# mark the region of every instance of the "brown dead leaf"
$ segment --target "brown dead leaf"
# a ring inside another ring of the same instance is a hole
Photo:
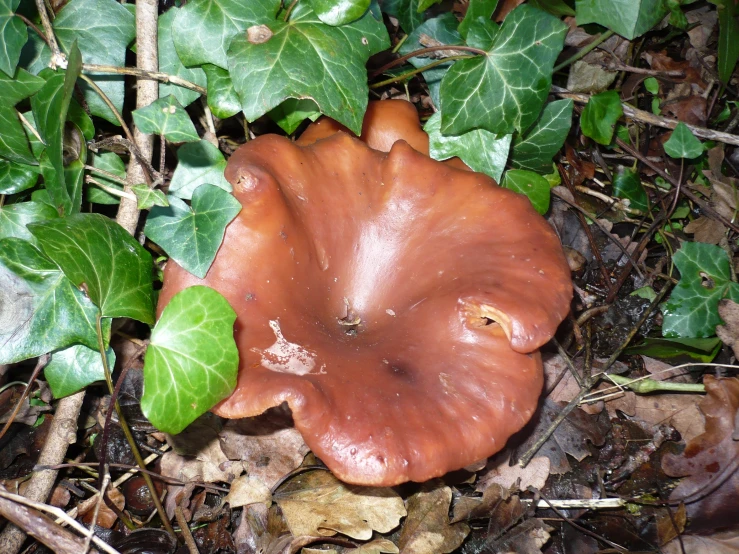
[[[220,442],[224,453],[228,459],[242,461],[249,476],[261,479],[268,488],[272,488],[283,477],[300,466],[308,450],[299,432],[292,427],[292,420],[277,408],[257,417],[227,421],[220,435]]]
[[[463,523],[450,523],[448,515],[449,508],[452,498],[452,492],[450,488],[442,485],[437,481],[432,481],[423,485],[422,489],[407,500],[408,516],[402,528],[398,544],[403,554],[447,554],[459,547],[469,533],[469,527]]]
[[[78,515],[82,517],[82,521],[88,526],[92,524],[96,504],[100,501],[100,507],[95,525],[108,529],[112,528],[118,518],[115,512],[108,507],[98,496],[94,496],[80,503],[78,507]],[[108,489],[108,497],[119,510],[123,510],[125,503],[125,499],[122,493],[117,489]]]
[[[718,379],[706,375],[704,379],[707,395],[699,406],[706,419],[706,432],[690,441],[682,455],[664,455],[662,466],[666,474],[675,477],[685,477],[669,496],[672,501],[685,502],[690,522],[690,529],[694,532],[706,532],[738,523],[736,515],[739,508],[739,440],[735,440],[736,427],[739,410],[739,377]]]
[[[725,325],[716,327],[716,334],[727,346],[731,347],[736,357],[739,358],[739,304],[729,299],[722,299],[719,303],[718,311],[721,318],[725,323]]]
[[[699,217],[687,224],[684,229],[686,233],[694,234],[694,240],[697,242],[712,244],[718,244],[727,232],[727,228],[721,223],[715,219],[704,216]]]
[[[360,554],[396,554],[400,552],[397,546],[391,541],[387,539],[377,539],[360,546],[355,549],[344,550],[345,553]]]
[[[718,21],[717,11],[708,6],[704,6],[695,10],[687,11],[686,17],[691,27],[687,32],[692,47],[701,52],[706,52],[709,40],[714,31]]]
[[[657,524],[657,531],[660,545],[664,546],[679,535],[683,533],[687,520],[687,512],[684,504],[680,504],[673,514],[663,514],[658,517]]]
[[[229,503],[232,509],[255,503],[263,503],[270,507],[272,495],[270,488],[266,486],[261,479],[245,475],[242,475],[234,480],[231,486],[228,494],[222,502]]]
[[[508,490],[513,490],[515,486],[521,491],[526,491],[530,485],[537,489],[543,489],[550,472],[550,460],[545,456],[538,456],[532,459],[526,467],[522,468],[519,464],[509,465],[510,454],[504,450],[504,453],[497,455],[490,459],[486,471],[481,475],[476,487],[476,491],[484,491],[493,484],[497,484]]]
[[[238,527],[234,533],[233,538],[237,554],[291,554],[299,550],[301,545],[310,544],[302,539],[293,537],[289,532],[276,506],[269,508],[264,504],[258,503],[245,506],[242,512]]]
[[[291,531],[294,536],[330,536],[341,533],[359,540],[371,539],[373,530],[382,533],[388,532],[398,526],[401,518],[407,514],[401,497],[390,488],[375,488],[346,485],[334,477],[330,472],[318,470],[298,475],[287,482],[274,494],[273,499],[280,507]]]
[[[662,552],[665,554],[733,554],[739,554],[739,530],[732,530],[716,533],[708,536],[686,535],[682,535],[679,540],[675,539],[663,547]]]

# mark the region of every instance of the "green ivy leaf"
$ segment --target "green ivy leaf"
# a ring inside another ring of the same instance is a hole
[[[27,31],[26,26],[22,20],[15,16],[15,12],[21,0],[0,0],[0,46],[0,70],[8,75],[13,75],[21,55],[21,51],[27,39]]]
[[[664,150],[671,158],[695,158],[699,156],[703,153],[703,145],[693,134],[687,126],[683,123],[679,122],[673,131],[669,139],[664,144]]]
[[[114,221],[100,214],[77,214],[63,219],[29,225],[29,230],[39,241],[43,250],[64,272],[75,285],[85,288],[89,297],[100,309],[103,317],[128,317],[149,324],[154,323],[154,300],[152,283],[153,267],[151,256],[136,240]]]
[[[139,210],[149,210],[153,205],[165,207],[169,206],[169,202],[163,192],[159,190],[150,188],[147,184],[142,184],[140,185],[135,185],[131,187],[132,192],[137,196],[137,206]]]
[[[531,171],[515,169],[506,172],[502,182],[501,186],[522,194],[528,197],[537,212],[544,214],[548,211],[550,202],[550,187],[548,181],[540,175]]]
[[[242,0],[195,0],[187,3],[178,13],[172,28],[172,34],[178,55],[185,66],[195,66],[208,63],[227,69],[228,65],[226,53],[233,37],[253,25],[268,24],[273,21],[281,5],[281,0],[250,0],[246,2]]]
[[[121,158],[113,152],[95,153],[92,159],[92,163],[93,167],[112,174],[120,179],[125,180],[126,176],[126,170],[125,165]],[[114,195],[109,193],[91,183],[87,190],[87,201],[98,204],[115,205],[120,203],[120,197]],[[94,172],[90,172],[94,179],[106,186],[116,190],[123,191],[123,187],[117,182],[101,174]]]
[[[500,28],[497,23],[488,18],[480,17],[471,22],[469,26],[466,41],[468,45],[485,50],[489,50],[493,45]]]
[[[616,197],[630,200],[630,207],[644,212],[648,211],[648,197],[641,183],[638,173],[632,169],[621,166],[618,172],[613,175],[613,193]]]
[[[314,101],[307,99],[301,99],[289,98],[268,113],[269,117],[288,134],[292,134],[306,118],[315,121],[321,114]]]
[[[32,154],[29,148],[29,143],[16,111],[12,106],[9,106],[4,103],[0,103],[0,157],[6,158],[7,160],[22,164],[33,165],[38,163],[36,159]]]
[[[0,159],[0,195],[4,195],[15,194],[31,188],[35,185],[38,179],[38,168],[36,167],[24,164],[19,164],[2,159]]]
[[[667,13],[667,9],[663,0],[576,0],[577,25],[581,26],[590,23],[597,23],[610,29],[627,39],[631,40],[647,32],[658,23]]]
[[[228,192],[232,192],[232,185],[224,178],[224,172],[227,163],[221,151],[206,140],[196,142],[183,145],[177,152],[178,164],[173,174],[169,189],[169,194],[188,200],[192,197],[193,191],[202,184],[212,184]]]
[[[727,298],[739,302],[739,284],[732,282],[728,255],[720,247],[710,244],[694,242],[685,242],[672,258],[680,273],[680,280],[673,290],[669,300],[661,306],[664,317],[662,331],[664,337],[688,337],[697,338],[715,336],[715,326],[723,324],[717,310],[720,299]]]
[[[616,124],[623,113],[621,102],[618,92],[614,90],[610,90],[592,96],[583,110],[580,121],[582,133],[586,136],[591,138],[600,144],[607,145],[611,142]]]
[[[551,77],[554,63],[562,48],[567,26],[555,17],[524,4],[517,7],[506,17],[487,55],[458,61],[448,70],[441,83],[442,134],[457,135],[479,127],[497,134],[509,134],[515,130],[524,131],[537,119],[551,87]]]
[[[12,237],[23,239],[37,246],[37,241],[29,231],[26,226],[28,224],[58,218],[58,212],[52,207],[43,203],[32,201],[0,206],[0,239]]]
[[[332,26],[338,26],[348,24],[360,18],[366,13],[370,6],[371,0],[310,0],[313,10],[322,22]]]
[[[144,389],[141,401],[141,408],[144,414],[157,428],[169,433],[179,433],[193,421],[231,393],[235,387],[239,361],[239,357],[233,334],[236,315],[224,297],[214,290],[203,286],[195,286],[183,290],[174,296],[166,307],[153,331],[145,357],[144,370]]]
[[[195,189],[192,195],[192,208],[175,196],[169,196],[169,207],[153,207],[148,217],[144,231],[147,237],[156,243],[173,259],[181,266],[195,276],[204,278],[222,242],[226,227],[236,216],[241,209],[241,204],[229,193],[213,185],[205,184]]]
[[[232,80],[228,71],[212,64],[206,64],[202,66],[207,79],[207,100],[209,108],[216,117],[223,119],[230,117],[241,111],[241,105],[238,97],[234,89]]]
[[[563,145],[571,126],[573,106],[572,100],[564,99],[547,104],[537,122],[526,133],[517,135],[513,142],[510,162],[513,167],[519,169],[526,169],[540,173],[550,173],[553,158]]]
[[[668,339],[648,337],[641,344],[627,348],[624,353],[648,356],[653,358],[666,359],[688,357],[698,362],[711,363],[720,350],[723,344],[720,338],[716,337],[708,338],[698,338]]]
[[[55,398],[61,398],[76,393],[94,382],[106,380],[100,353],[98,349],[91,349],[81,345],[76,345],[54,353],[44,370],[44,375]],[[114,367],[116,358],[113,350],[109,348],[106,353],[109,367]]]
[[[133,111],[134,122],[141,132],[148,134],[163,135],[169,142],[189,142],[198,141],[199,137],[192,121],[187,113],[182,107],[174,96],[170,95],[164,98],[160,98],[146,107]]]
[[[424,11],[434,5],[437,4],[441,3],[442,0],[419,0],[419,4],[417,9],[419,13]]]
[[[74,201],[65,184],[64,161],[64,130],[69,106],[77,78],[81,71],[82,62],[79,49],[73,43],[67,70],[60,73],[52,73],[42,88],[31,99],[31,105],[37,130],[46,145],[45,158],[41,160],[44,183],[54,204],[63,216],[79,212],[80,205]],[[48,160],[49,167],[44,167],[44,160]]]
[[[77,101],[73,97],[68,107],[67,119],[78,127],[85,140],[89,141],[93,140],[95,133],[95,127],[93,122],[89,115],[85,112]]]
[[[298,3],[291,15],[289,22],[274,21],[268,26],[272,36],[266,40],[251,42],[246,35],[239,35],[233,39],[228,53],[230,73],[239,96],[246,119],[251,122],[279,105],[288,98],[312,98],[324,114],[343,124],[358,135],[361,133],[363,115],[366,109],[368,92],[365,64],[370,56],[388,47],[389,39],[384,25],[369,11],[360,19],[349,25],[334,27],[322,23],[312,11],[308,3]]]
[[[458,30],[463,38],[468,39],[468,32],[472,24],[480,18],[487,20],[490,20],[498,4],[498,0],[470,0],[463,20],[459,25]]]
[[[447,12],[437,17],[429,19],[415,29],[402,44],[399,51],[399,55],[405,55],[425,47],[420,41],[423,35],[438,43],[448,45],[461,45],[465,43],[457,30],[458,22],[454,14]],[[450,61],[427,70],[422,73],[428,87],[431,98],[435,106],[441,106],[439,94],[440,86],[443,77],[454,62]],[[413,57],[408,60],[410,64],[419,69],[437,61],[432,57]],[[462,51],[457,51],[462,55]]]
[[[575,10],[563,0],[529,0],[528,3],[532,6],[552,14],[553,15],[559,17],[565,16],[566,17],[574,17],[576,14]]]
[[[159,71],[167,74],[176,76],[201,86],[206,87],[206,77],[203,69],[199,68],[188,69],[182,64],[175,48],[172,31],[174,21],[180,9],[173,7],[159,17],[158,22],[158,41]],[[187,106],[201,96],[198,92],[175,85],[166,83],[159,83],[159,97],[165,97],[172,94],[182,106]]]
[[[0,95],[3,99],[3,103],[13,107],[19,102],[31,96],[40,90],[46,82],[43,78],[36,76],[19,67],[12,78],[0,72]],[[4,0],[0,0],[1,5]]]
[[[35,357],[79,342],[91,348],[97,348],[96,320],[99,310],[82,292],[75,288],[54,263],[28,242],[17,238],[0,239],[0,363],[7,364]]]
[[[410,33],[423,23],[424,17],[423,10],[420,9],[421,5],[424,0],[384,0],[382,4],[382,11],[398,19],[400,26],[406,33]]]
[[[429,144],[430,156],[437,160],[444,160],[456,156],[462,159],[474,171],[484,173],[499,182],[505,167],[513,135],[505,135],[499,138],[495,135],[483,130],[470,131],[458,136],[443,136],[440,131],[441,121],[441,115],[438,111],[427,122],[424,129],[429,136]]]
[[[125,66],[126,49],[135,37],[135,16],[115,0],[70,0],[57,15],[53,23],[54,30],[61,46],[69,53],[73,43],[77,40],[84,63],[119,66]],[[123,112],[124,90],[124,77],[109,74],[101,75],[90,74],[90,76],[108,97],[119,112]],[[83,81],[79,85],[92,115],[99,116],[116,125],[120,124],[113,113],[95,91]],[[44,46],[39,60],[46,66],[50,57],[48,48]]]

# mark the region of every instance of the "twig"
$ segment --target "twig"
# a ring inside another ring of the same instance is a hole
[[[48,44],[51,51],[50,68],[56,70],[58,66],[59,68],[66,69],[67,63],[66,57],[61,51],[57,42],[47,10],[43,0],[36,0],[36,7],[42,23],[47,44]]]
[[[626,103],[622,103],[623,112],[626,117],[651,125],[668,129],[674,129],[680,121],[658,116],[646,111],[640,110]],[[707,140],[713,140],[727,144],[739,146],[739,135],[735,135],[686,123],[686,126],[692,131],[695,136]],[[579,103],[585,104],[590,100],[590,95],[579,93],[574,93],[560,87],[554,86],[551,89],[554,94],[563,98],[569,98]]]
[[[701,384],[659,381],[646,376],[634,379],[632,379],[617,375],[608,375],[609,379],[618,385],[628,388],[638,394],[647,394],[658,391],[667,392],[705,393],[705,386]]]
[[[59,402],[46,439],[38,460],[38,464],[52,466],[62,462],[69,444],[74,444],[76,440],[77,421],[85,394],[84,390],[73,395],[63,398]],[[28,501],[42,502],[47,499],[56,479],[57,471],[53,470],[35,471],[31,477],[25,494]],[[0,542],[2,554],[16,554],[20,549],[25,539],[25,532],[14,525],[8,525],[0,535]]]
[[[177,505],[175,509],[175,516],[178,524],[182,532],[182,536],[190,554],[199,554],[199,551],[189,528],[187,520],[186,520],[181,506]]]
[[[474,53],[480,55],[487,55],[486,51],[481,49],[467,46],[447,45],[440,45],[423,48],[402,56],[382,66],[370,74],[369,78],[373,78],[383,73],[388,70],[401,65],[412,58],[439,51],[457,51]],[[447,56],[445,60],[450,59]]]
[[[424,67],[415,69],[394,77],[369,85],[370,89],[378,88],[386,85],[401,81],[445,63],[452,61],[464,59],[469,59],[475,57],[471,55],[458,55],[456,56],[451,56],[432,62]]]
[[[596,37],[587,45],[582,48],[575,54],[561,63],[554,67],[553,72],[556,73],[569,65],[581,59],[604,42],[614,35],[614,31],[608,30]]]
[[[48,517],[18,503],[4,497],[0,490],[0,515],[16,526],[23,529],[30,536],[52,549],[59,554],[79,554],[88,550],[84,548],[84,542],[72,533],[55,523]],[[0,550],[6,552],[8,547],[0,538]],[[96,549],[91,553],[99,553]]]
[[[128,193],[123,190],[116,189],[110,186],[104,184],[98,181],[90,176],[86,176],[85,181],[98,187],[109,194],[122,198],[126,198],[136,200],[135,194]]]
[[[89,527],[90,531],[86,538],[84,547],[83,554],[87,552],[90,546],[91,540],[94,534],[94,530],[98,520],[100,507],[102,503],[102,499],[107,488],[110,482],[110,475],[106,468],[101,489],[101,495],[97,499],[93,513],[92,520]]]
[[[36,365],[23,392],[21,397],[15,405],[8,419],[0,432],[0,439],[4,436],[10,426],[14,421],[20,409],[22,404],[28,396],[32,387],[41,371],[48,363],[50,358],[50,354],[46,354],[40,357],[39,357]]]
[[[110,65],[90,64],[82,64],[82,70],[84,73],[107,74],[116,74],[136,76],[142,79],[147,79],[171,84],[192,90],[202,95],[207,95],[207,89],[201,86],[174,75],[172,75],[157,71],[151,71],[136,67],[122,67]]]
[[[624,507],[628,502],[621,498],[597,498],[595,499],[584,499],[540,500],[536,506],[539,509],[548,509],[552,508],[567,509],[588,509],[592,510],[609,509],[615,509]],[[530,504],[534,501],[527,499],[522,499],[521,502],[525,504]]]

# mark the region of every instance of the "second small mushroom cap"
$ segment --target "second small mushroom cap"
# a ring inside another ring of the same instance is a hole
[[[160,310],[179,289],[205,283],[224,294],[238,314],[235,333],[241,356],[238,389],[214,411],[225,417],[252,416],[287,401],[309,447],[345,482],[368,485],[394,485],[408,480],[425,481],[493,454],[528,421],[535,410],[542,385],[541,361],[536,349],[549,340],[569,308],[571,289],[568,269],[556,235],[525,198],[499,187],[482,174],[456,170],[422,155],[401,140],[385,155],[342,132],[304,147],[281,137],[263,135],[235,151],[225,173],[244,209],[230,225],[214,263],[204,280],[197,279],[170,261],[166,267]]]

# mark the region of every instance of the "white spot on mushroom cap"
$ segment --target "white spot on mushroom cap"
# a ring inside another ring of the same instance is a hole
[[[288,373],[296,375],[306,375],[311,373],[315,367],[316,363],[316,354],[297,344],[287,341],[283,335],[278,321],[272,319],[268,324],[275,334],[276,342],[264,351],[254,350],[260,352],[261,356],[261,365],[269,370],[281,373]],[[318,373],[326,373],[322,365]]]

